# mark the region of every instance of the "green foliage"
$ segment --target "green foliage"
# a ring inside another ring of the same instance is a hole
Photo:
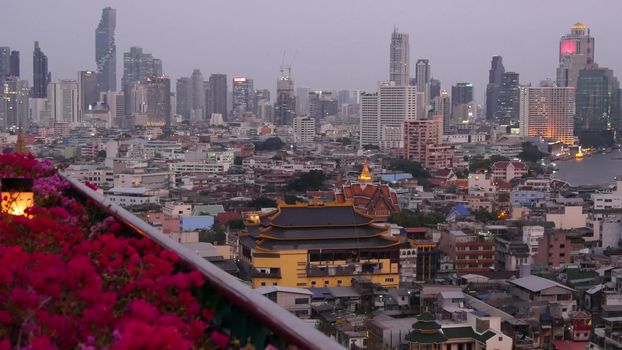
[[[326,179],[326,176],[323,171],[319,170],[313,170],[302,174],[288,183],[287,190],[298,192],[304,192],[310,190],[318,190],[322,188]]]
[[[445,218],[444,214],[439,212],[425,213],[414,212],[407,210],[403,210],[399,212],[391,215],[388,222],[392,222],[400,226],[409,227],[417,227],[433,225],[444,222]]]
[[[340,137],[336,139],[336,142],[340,143],[345,146],[345,145],[349,145],[353,142],[352,141],[350,138],[346,137]]]
[[[268,138],[262,142],[254,142],[256,152],[257,151],[273,151],[280,150],[283,148],[284,144],[282,140],[280,138],[276,137],[271,137],[269,138]]]
[[[260,210],[263,208],[274,208],[277,206],[277,202],[274,200],[264,196],[262,196],[254,199],[248,203],[248,206],[256,210]]]
[[[419,163],[414,161],[405,160],[399,159],[401,160],[395,160],[390,163],[390,168],[394,170],[405,172],[412,174],[414,178],[420,179],[421,178],[428,178],[430,175],[428,171]]]
[[[522,144],[522,150],[519,154],[518,157],[522,160],[528,162],[534,162],[534,163],[546,156],[546,154],[540,151],[536,146],[529,142],[526,142]]]
[[[227,222],[229,229],[236,230],[240,230],[244,228],[245,226],[242,219],[232,219]]]
[[[203,230],[199,231],[199,242],[206,242],[211,243],[215,245],[224,245],[226,240],[226,236],[223,226],[217,223],[216,222],[210,230]]]
[[[234,165],[236,165],[241,166],[243,163],[243,158],[239,156],[235,156],[234,159]]]
[[[368,145],[363,145],[363,149],[366,150],[378,150],[380,149],[379,146],[375,145],[367,144]]]
[[[471,213],[474,215],[475,219],[481,222],[486,223],[497,220],[498,219],[496,214],[488,211],[484,209],[479,209]]]
[[[472,158],[469,164],[469,171],[474,172],[478,170],[483,169],[489,170],[492,164],[498,161],[507,161],[510,159],[503,156],[497,155],[493,155],[487,159],[486,159],[481,156],[477,156]]]

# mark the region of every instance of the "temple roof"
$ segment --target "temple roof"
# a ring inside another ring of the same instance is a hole
[[[316,206],[306,205],[295,205],[293,206],[281,206],[275,216],[271,218],[269,225],[283,227],[315,227],[320,226],[324,227],[337,226],[353,226],[366,225],[372,222],[373,219],[359,213],[350,205],[320,205]]]
[[[341,239],[319,240],[312,239],[304,240],[290,240],[286,241],[276,240],[258,240],[255,244],[259,247],[271,250],[307,249],[353,249],[384,248],[399,245],[399,241],[395,241],[387,238],[377,237],[371,237],[373,238],[355,239]]]
[[[374,226],[356,226],[354,227],[336,227],[326,228],[322,227],[300,228],[291,228],[271,227],[265,230],[261,230],[251,233],[255,236],[272,238],[277,239],[287,239],[291,240],[312,238],[317,239],[328,239],[361,237],[371,237],[379,235],[385,231],[387,231],[383,228]]]
[[[361,173],[358,177],[358,180],[361,182],[370,182],[374,179],[373,178],[369,169],[367,161],[365,161]]]

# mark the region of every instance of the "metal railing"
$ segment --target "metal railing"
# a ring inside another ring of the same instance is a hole
[[[178,243],[123,208],[94,191],[79,181],[61,172],[60,175],[71,185],[71,189],[88,199],[92,200],[102,210],[115,218],[137,233],[148,237],[161,246],[177,253],[181,259],[203,274],[211,290],[219,294],[219,300],[223,303],[229,303],[226,308],[229,312],[225,317],[240,317],[240,311],[247,318],[242,337],[238,331],[238,338],[244,344],[248,338],[257,350],[265,348],[266,339],[276,339],[285,340],[279,344],[283,349],[288,345],[294,345],[300,349],[344,349],[339,344],[259,293],[235,277],[197,255],[191,250]],[[243,323],[235,320],[229,320],[228,324]],[[257,331],[258,327],[263,327],[267,330]],[[221,309],[223,305],[216,305]]]

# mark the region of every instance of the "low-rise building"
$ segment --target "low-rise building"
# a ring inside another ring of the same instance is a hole
[[[513,293],[524,300],[531,301],[545,301],[551,303],[556,303],[560,304],[563,317],[568,318],[570,313],[576,310],[576,306],[573,289],[562,284],[548,279],[533,275],[529,275],[518,279],[508,281],[514,288]]]
[[[266,286],[255,289],[256,291],[263,295],[300,318],[309,318],[311,315],[311,297],[313,293],[307,289],[277,286]]]

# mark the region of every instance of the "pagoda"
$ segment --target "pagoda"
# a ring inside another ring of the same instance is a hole
[[[374,183],[372,174],[366,160],[357,181],[346,182],[335,190],[335,198],[336,202],[341,203],[352,202],[357,211],[370,216],[377,222],[385,222],[393,214],[400,211],[397,199],[397,193],[386,184]]]

